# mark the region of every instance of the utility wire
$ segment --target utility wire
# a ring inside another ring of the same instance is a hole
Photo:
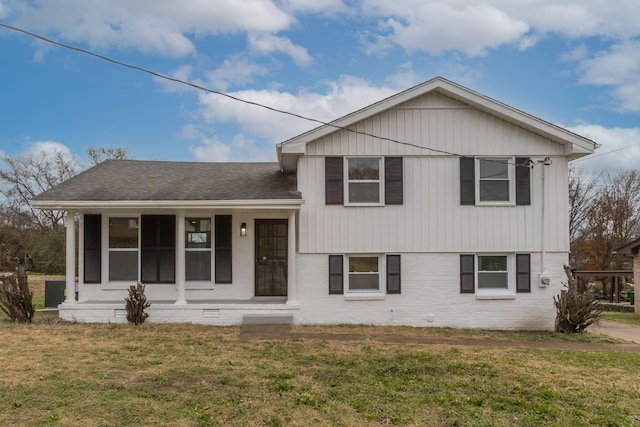
[[[312,118],[288,111],[276,108],[256,102],[244,99],[219,91],[215,90],[190,82],[173,77],[135,65],[127,63],[81,48],[56,41],[20,28],[5,24],[0,22],[0,27],[25,34],[50,44],[81,53],[124,67],[146,73],[161,79],[192,87],[198,90],[222,96],[233,100],[304,120],[333,128],[398,144],[456,157],[466,157],[463,155],[447,151],[419,145],[357,130]],[[501,163],[514,164],[509,162],[501,160],[495,160]],[[533,166],[532,161],[529,166]]]
[[[572,163],[577,163],[583,161],[589,160],[606,155],[626,149],[635,147],[636,146],[640,145],[640,143],[636,143],[631,145],[612,150],[607,152],[601,153],[595,155],[591,155],[572,161]]]

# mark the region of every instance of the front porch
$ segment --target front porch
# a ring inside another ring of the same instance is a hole
[[[295,314],[299,309],[299,305],[288,302],[286,297],[272,297],[270,298],[256,298],[249,300],[206,300],[188,301],[184,304],[177,304],[173,301],[165,300],[151,300],[148,310],[149,316],[146,322],[159,323],[190,323],[223,326],[264,323],[294,323]],[[64,302],[59,307],[59,317],[63,320],[75,322],[98,323],[127,323],[124,300],[120,301],[100,301]]]

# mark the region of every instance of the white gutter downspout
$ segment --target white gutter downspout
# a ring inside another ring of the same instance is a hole
[[[541,196],[542,197],[541,206],[542,215],[541,222],[541,264],[539,276],[539,286],[544,287],[548,286],[550,282],[550,279],[546,270],[546,193],[546,167],[552,165],[552,160],[547,156],[543,161],[539,162],[543,165],[541,179],[542,183]]]

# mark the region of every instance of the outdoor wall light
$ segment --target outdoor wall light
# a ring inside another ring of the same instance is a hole
[[[245,237],[247,234],[247,224],[243,222],[242,224],[241,222],[240,232],[240,236]]]

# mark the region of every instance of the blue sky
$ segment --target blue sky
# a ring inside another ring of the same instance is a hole
[[[0,0],[0,22],[129,63],[246,99],[320,120],[328,121],[439,75],[603,144],[593,159],[575,164],[590,169],[633,169],[640,161],[640,2],[636,0],[393,0],[210,0]],[[13,156],[41,150],[63,150],[83,161],[87,147],[128,147],[134,159],[221,161],[275,161],[275,144],[316,126],[309,123],[166,81],[0,28],[0,92],[4,107],[0,119],[0,153]]]

